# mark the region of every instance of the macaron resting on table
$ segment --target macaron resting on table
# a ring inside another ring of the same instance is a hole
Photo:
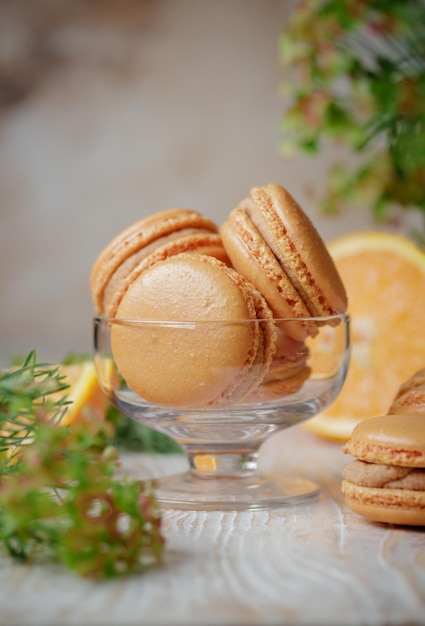
[[[356,458],[344,468],[342,486],[346,503],[353,511],[373,521],[392,524],[425,526],[425,416],[418,413],[402,413],[369,418],[361,422],[354,428],[350,439],[343,447],[344,452]]]
[[[312,223],[284,189],[276,184],[253,189],[251,195],[262,211],[260,220],[253,209],[251,229],[260,246],[248,246],[234,233],[233,211],[220,230],[211,220],[190,209],[171,209],[143,218],[116,236],[102,251],[93,265],[90,282],[95,313],[95,361],[100,383],[109,400],[124,414],[177,440],[185,451],[190,470],[160,481],[156,486],[156,497],[163,506],[193,509],[255,509],[289,505],[317,495],[319,486],[307,476],[266,476],[257,470],[258,447],[273,433],[308,419],[324,409],[340,391],[347,372],[349,353],[349,321],[344,288],[323,242]],[[269,275],[256,265],[260,247],[274,271]],[[273,283],[274,273],[279,277],[277,286]],[[261,234],[256,233],[261,221]]]

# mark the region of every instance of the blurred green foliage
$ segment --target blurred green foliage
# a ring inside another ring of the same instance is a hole
[[[289,26],[281,35],[280,52],[284,70],[282,96],[289,102],[282,119],[282,150],[284,155],[291,155],[296,151],[319,155],[325,144],[334,143],[347,147],[359,156],[351,165],[339,163],[331,169],[322,208],[331,214],[349,205],[368,207],[377,220],[389,219],[394,206],[421,211],[425,218],[425,3],[421,0],[304,0],[294,9]]]
[[[127,450],[135,452],[170,453],[183,453],[181,446],[171,438],[164,434],[148,427],[124,415],[120,412],[114,406],[110,405],[106,417],[107,421],[111,422],[114,426],[114,433],[111,439],[111,444],[123,450]]]
[[[165,543],[161,530],[161,514],[155,498],[151,481],[121,479],[115,475],[120,453],[111,443],[113,425],[106,420],[89,429],[84,422],[62,426],[61,420],[67,407],[67,385],[57,365],[37,362],[35,351],[31,351],[21,364],[0,373],[0,546],[10,557],[25,563],[52,561],[61,563],[81,576],[100,579],[136,573],[160,563]]]

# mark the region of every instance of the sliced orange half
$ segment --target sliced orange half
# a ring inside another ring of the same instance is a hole
[[[348,439],[354,426],[363,419],[387,413],[400,385],[418,370],[425,367],[425,253],[411,241],[402,235],[370,231],[352,233],[336,239],[328,244],[329,251],[335,262],[347,291],[349,312],[351,317],[351,356],[347,379],[337,399],[323,412],[306,423],[306,427],[324,437],[344,441]]]
[[[107,400],[100,387],[93,361],[85,360],[74,364],[52,364],[52,368],[58,368],[59,374],[63,377],[63,381],[68,387],[64,390],[49,394],[48,400],[54,402],[66,398],[65,412],[61,416],[60,425],[69,425],[83,422],[91,433],[97,432],[105,417],[108,406]],[[25,432],[25,420],[22,419],[21,439],[20,444],[11,446],[5,455],[12,463],[17,460],[20,450],[20,446],[29,444],[32,440],[31,429]],[[112,381],[113,371],[111,361],[110,377]]]
[[[99,384],[94,364],[90,359],[67,365],[61,364],[59,367],[60,374],[64,376],[64,382],[69,386],[64,392],[60,392],[62,396],[66,395],[67,402],[69,402],[65,413],[61,421],[62,426],[74,423],[83,422],[90,424],[95,424],[104,419],[107,407],[107,402]]]

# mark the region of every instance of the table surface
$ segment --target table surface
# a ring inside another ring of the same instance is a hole
[[[0,624],[12,626],[78,624],[82,626],[170,625],[234,625],[296,624],[326,626],[350,624],[357,626],[378,625],[425,624],[425,529],[390,526],[370,522],[346,508],[340,488],[342,467],[352,459],[342,453],[340,444],[321,440],[301,427],[294,427],[270,437],[260,451],[260,468],[277,474],[296,473],[318,482],[321,488],[320,497],[313,502],[292,507],[250,512],[201,512],[169,510],[163,511],[163,527],[166,545],[163,565],[152,571],[125,579],[97,583],[81,579],[57,565],[17,565],[4,556],[0,562]],[[186,460],[178,455],[124,455],[124,462],[136,475],[155,476],[173,473],[186,468]]]

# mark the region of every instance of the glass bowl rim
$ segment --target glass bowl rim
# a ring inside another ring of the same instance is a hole
[[[119,325],[146,326],[153,326],[157,325],[175,327],[174,326],[191,328],[195,325],[208,325],[227,324],[232,325],[239,324],[268,323],[272,322],[276,324],[287,323],[310,323],[314,322],[322,324],[325,322],[339,321],[350,322],[350,314],[346,311],[345,313],[316,316],[294,317],[279,317],[248,319],[190,319],[186,320],[160,319],[139,319],[111,317],[100,315],[95,315],[93,319],[94,323],[99,324],[99,323],[108,325],[115,324]]]

